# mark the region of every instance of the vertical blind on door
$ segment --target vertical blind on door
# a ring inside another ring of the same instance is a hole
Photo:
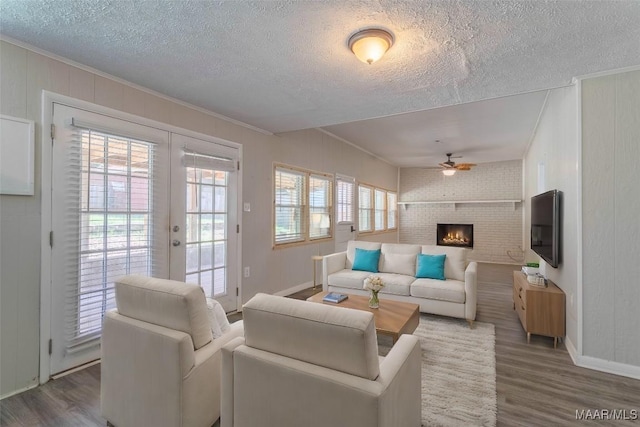
[[[154,256],[154,252],[163,249],[153,242],[156,228],[162,225],[156,219],[166,207],[155,203],[159,191],[166,191],[155,183],[154,173],[158,160],[156,145],[152,143],[97,131],[84,127],[75,127],[72,141],[67,141],[63,207],[65,214],[64,232],[60,239],[67,260],[64,267],[65,293],[65,339],[68,352],[100,336],[104,313],[115,306],[114,282],[119,277],[130,274],[153,275],[154,265],[163,256]]]

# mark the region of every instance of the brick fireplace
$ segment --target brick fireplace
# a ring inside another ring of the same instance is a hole
[[[473,224],[443,224],[437,223],[437,245],[446,246],[473,248]]]

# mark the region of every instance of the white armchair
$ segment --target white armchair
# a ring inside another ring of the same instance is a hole
[[[111,424],[117,427],[149,426],[160,427],[209,427],[220,417],[220,405],[221,347],[235,337],[243,336],[242,322],[237,322],[221,337],[213,340],[204,293],[200,287],[179,282],[138,276],[128,276],[116,281],[116,297],[117,309],[106,314],[103,325],[101,375],[101,397],[102,415]]]
[[[245,338],[236,338],[223,347],[221,427],[250,427],[258,426],[297,427],[346,426],[353,427],[419,427],[421,417],[421,352],[417,337],[403,334],[385,358],[380,362],[373,316],[368,312],[319,304],[263,294],[258,294],[243,306]]]

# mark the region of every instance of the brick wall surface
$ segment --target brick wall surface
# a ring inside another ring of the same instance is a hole
[[[474,247],[469,256],[470,260],[501,263],[519,263],[523,261],[522,253],[523,207],[521,203],[501,203],[471,204],[460,203],[456,204],[413,204],[399,207],[399,238],[401,243],[436,244],[436,224],[441,223],[474,224]],[[469,171],[458,171],[453,177],[446,177],[437,169],[404,168],[400,170],[400,178],[399,201],[487,200],[522,199],[522,161],[511,161],[480,164]]]

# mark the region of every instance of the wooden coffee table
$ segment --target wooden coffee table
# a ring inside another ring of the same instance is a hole
[[[374,316],[374,320],[377,333],[390,336],[392,337],[394,343],[398,340],[400,335],[413,333],[419,324],[419,305],[415,304],[389,300],[380,300],[380,305],[378,309],[371,309],[368,305],[369,298],[357,295],[349,295],[348,299],[337,304],[333,303],[323,302],[322,299],[329,292],[320,292],[307,299],[308,301],[341,307],[356,309],[371,312]]]

